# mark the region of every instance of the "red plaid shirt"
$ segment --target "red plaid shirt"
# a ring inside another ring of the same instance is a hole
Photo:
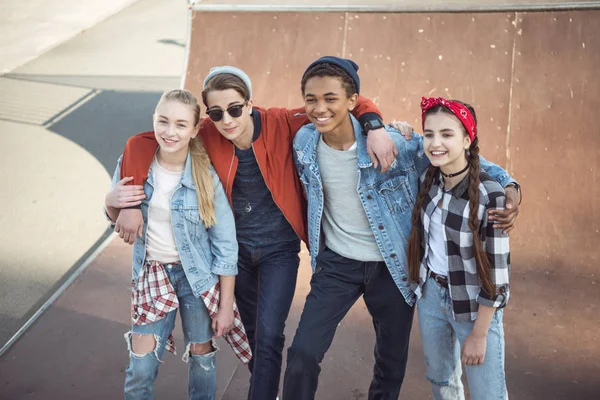
[[[163,264],[157,261],[147,261],[140,270],[138,281],[134,283],[132,293],[132,320],[135,325],[143,325],[155,322],[163,318],[167,313],[175,310],[180,306],[174,289],[169,280]],[[247,364],[253,358],[245,330],[241,320],[235,300],[233,304],[234,318],[234,326],[224,337],[238,358],[242,363]],[[217,315],[220,298],[220,285],[218,281],[213,287],[200,295],[212,319]],[[175,346],[172,331],[167,340],[165,347],[169,352],[175,354]]]

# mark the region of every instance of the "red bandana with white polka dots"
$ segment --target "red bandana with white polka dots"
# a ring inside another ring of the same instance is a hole
[[[436,98],[428,98],[422,97],[421,105],[422,113],[422,120],[423,128],[424,130],[425,115],[426,111],[438,105],[442,105],[451,111],[459,120],[462,123],[470,137],[471,141],[473,141],[476,135],[476,124],[475,119],[471,112],[462,104],[458,102],[444,99],[440,97]]]

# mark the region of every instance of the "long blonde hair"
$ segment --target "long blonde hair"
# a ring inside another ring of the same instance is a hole
[[[211,164],[210,159],[203,145],[200,137],[197,135],[190,140],[189,147],[192,160],[192,172],[194,183],[196,187],[196,194],[198,202],[198,209],[200,217],[207,228],[217,223],[214,206],[214,195],[213,178],[211,172]],[[177,101],[191,107],[194,114],[194,129],[198,129],[198,125],[200,121],[200,106],[196,97],[190,91],[179,89],[175,89],[165,92],[162,96],[159,102],[166,101]]]

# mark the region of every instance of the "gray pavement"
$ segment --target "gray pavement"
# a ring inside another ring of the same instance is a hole
[[[118,12],[137,0],[107,0],[90,2],[75,0],[63,0],[50,2],[41,0],[3,0],[0,5],[0,57],[0,74],[8,72],[38,57],[55,46],[77,35],[84,30],[91,27],[106,18]]]
[[[0,145],[4,150],[0,163],[0,185],[5,188],[0,195],[0,255],[0,348],[4,345],[62,283],[108,235],[102,212],[104,194],[108,188],[114,167],[127,138],[133,134],[151,129],[151,116],[154,105],[164,90],[179,86],[183,68],[187,21],[186,0],[169,1],[153,0],[132,1],[112,0],[101,6],[93,2],[79,2],[83,7],[70,0],[60,0],[55,6],[59,21],[81,17],[76,29],[128,4],[134,4],[20,67],[0,77]],[[3,15],[0,33],[5,31],[4,19],[9,20],[28,6],[35,12],[42,5],[35,1],[18,4],[12,1],[1,5],[17,7],[15,13]],[[0,41],[0,50],[15,61],[1,66],[16,64],[25,59],[11,53],[11,48]],[[31,46],[29,38],[21,38],[20,47]],[[43,34],[47,24],[40,19],[39,33]],[[81,13],[98,13],[94,18],[84,17]],[[53,39],[59,40],[59,32]]]

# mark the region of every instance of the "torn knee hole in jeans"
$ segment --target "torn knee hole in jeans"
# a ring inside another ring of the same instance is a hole
[[[143,354],[137,353],[133,351],[133,346],[132,342],[134,333],[130,331],[124,334],[124,336],[127,344],[127,348],[130,354],[130,356],[135,358],[140,359],[150,354],[153,354],[159,362],[163,363],[158,356],[158,351],[160,343],[160,338],[157,334],[152,335],[148,334],[134,334],[140,336],[153,336],[154,340],[154,349],[150,351]]]
[[[211,339],[211,341],[206,343],[211,343],[212,350],[206,353],[200,354],[196,354],[191,352],[191,347],[195,344],[206,344],[204,343],[193,343],[191,342],[187,344],[185,351],[183,355],[182,360],[187,363],[190,356],[195,357],[200,360],[202,365],[202,360],[210,361],[210,366],[204,367],[205,369],[210,368],[214,368],[214,361],[215,355],[219,348],[215,340]]]

